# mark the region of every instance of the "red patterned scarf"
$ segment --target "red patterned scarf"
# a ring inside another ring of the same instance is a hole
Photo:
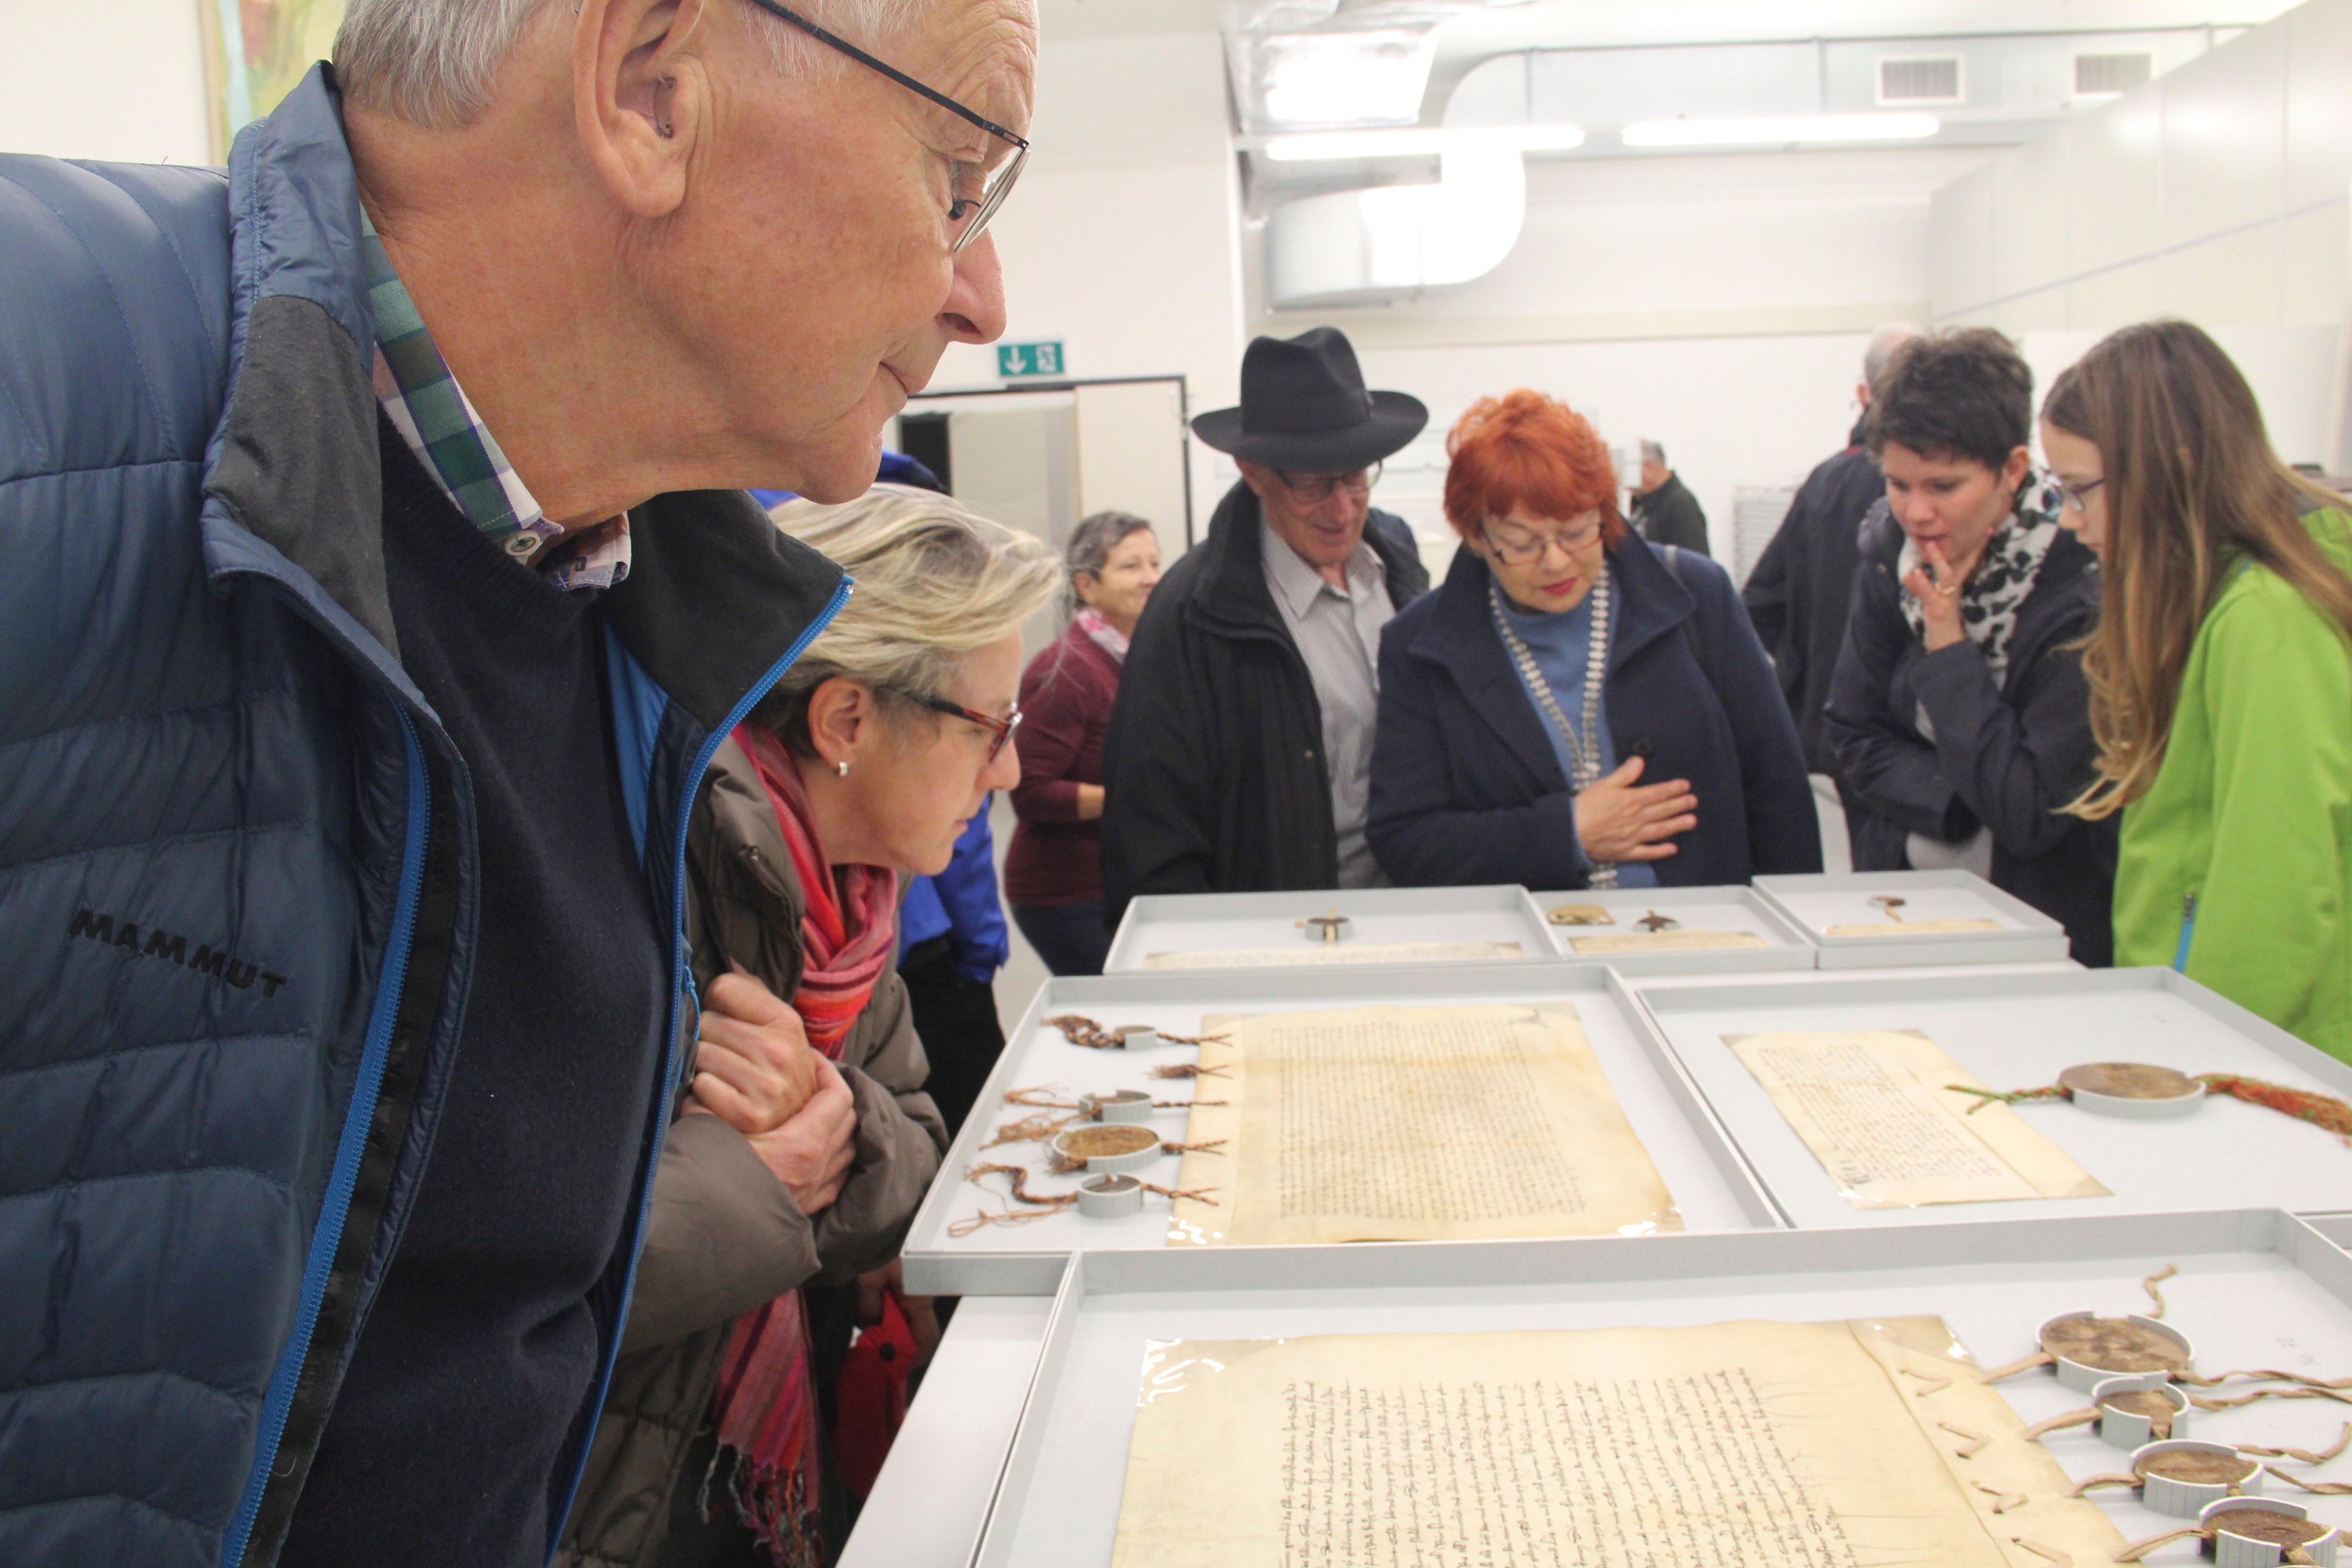
[[[818,1415],[808,1355],[808,1331],[802,1296],[795,1289],[738,1319],[732,1326],[713,1396],[712,1415],[719,1446],[735,1453],[729,1490],[740,1516],[780,1568],[816,1568],[824,1556],[819,1526]],[[733,736],[751,759],[771,802],[804,897],[802,979],[791,1004],[801,1017],[810,1044],[837,1061],[846,1036],[891,961],[896,943],[897,874],[892,870],[858,864],[835,872],[822,852],[797,770],[785,748],[767,731],[746,723]]]

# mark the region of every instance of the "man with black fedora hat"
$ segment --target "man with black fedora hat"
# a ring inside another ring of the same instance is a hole
[[[1133,637],[1107,740],[1102,852],[1107,918],[1115,923],[1134,894],[1359,887],[1381,879],[1364,837],[1381,628],[1430,584],[1409,526],[1367,504],[1379,463],[1417,437],[1429,418],[1420,401],[1400,392],[1367,392],[1350,343],[1328,326],[1286,340],[1258,337],[1244,356],[1241,405],[1201,415],[1192,424],[1202,441],[1234,458],[1243,476],[1218,505],[1205,541],[1178,562],[1151,595]]]

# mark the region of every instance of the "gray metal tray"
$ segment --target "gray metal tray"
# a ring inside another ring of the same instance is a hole
[[[1830,969],[2064,960],[2070,955],[2063,927],[2039,910],[1965,870],[1945,870],[1759,876],[1754,889],[1803,931],[1819,949],[1818,968]],[[1830,936],[1825,928],[1839,924],[1884,921],[1885,914],[1868,904],[1870,897],[1892,894],[1908,900],[1902,911],[1905,920],[1988,919],[2000,921],[2002,930],[1909,936]]]
[[[1811,935],[1750,887],[1736,886],[1591,890],[1531,894],[1558,952],[1573,961],[1606,963],[1626,975],[1746,973],[1813,969],[1817,953]],[[1691,928],[1758,934],[1769,945],[1760,948],[1579,953],[1572,943],[1577,937],[1637,932],[1634,923],[1653,910],[1664,913]],[[1564,903],[1595,903],[1610,910],[1618,922],[1612,927],[1556,926],[1548,921],[1550,909]]]
[[[2141,1280],[2169,1262],[2181,1272],[2165,1284],[2171,1322],[2192,1337],[2200,1368],[2276,1366],[2335,1377],[2352,1371],[2352,1258],[2284,1212],[2252,1210],[2064,1221],[2010,1221],[1882,1233],[1763,1233],[1583,1241],[1360,1246],[1329,1257],[1324,1249],[1082,1254],[1068,1268],[974,1562],[988,1568],[1089,1568],[1110,1561],[1147,1341],[1685,1325],[1743,1319],[1813,1321],[1901,1314],[1939,1314],[1985,1367],[2032,1353],[2037,1324],[2066,1310],[2147,1311]],[[2343,1411],[2313,1400],[2200,1415],[2198,1435],[2322,1447],[2333,1441]],[[2000,1385],[2028,1422],[2079,1406],[2084,1399],[2038,1371]],[[2079,1429],[2053,1435],[2049,1451],[2076,1478],[2119,1469],[2117,1452]],[[2121,1492],[2098,1494],[2123,1536],[2133,1540],[2177,1526]],[[2352,1525],[2352,1498],[2298,1498],[2327,1522]],[[2336,1479],[2352,1474],[2349,1457],[2310,1473]],[[2191,1563],[2193,1549],[2159,1553],[2157,1563]]]
[[[1046,1156],[1037,1143],[979,1149],[1006,1117],[1002,1097],[1014,1087],[1055,1085],[1076,1093],[1150,1088],[1159,1099],[1189,1100],[1191,1083],[1150,1079],[1152,1065],[1193,1060],[1195,1047],[1172,1046],[1136,1052],[1076,1047],[1041,1020],[1058,1013],[1078,1011],[1109,1026],[1143,1023],[1183,1035],[1198,1033],[1204,1016],[1241,1012],[1328,1009],[1377,1003],[1433,1005],[1543,1000],[1572,1004],[1630,1121],[1651,1154],[1691,1230],[1777,1226],[1785,1223],[1619,977],[1605,968],[1547,959],[1534,963],[1446,965],[1368,970],[1172,972],[1046,982],[1019,1025],[913,1223],[903,1250],[908,1288],[918,1292],[1045,1295],[1056,1289],[1066,1256],[1079,1248],[1163,1250],[1170,1215],[1164,1200],[1151,1199],[1141,1215],[1096,1220],[1066,1211],[1015,1226],[989,1226],[958,1238],[948,1234],[950,1224],[982,1208],[1004,1209],[1001,1178],[984,1189],[963,1179],[973,1163],[1002,1161],[1042,1170]],[[1153,1119],[1165,1138],[1181,1137],[1188,1113],[1171,1109]],[[1143,1178],[1172,1185],[1180,1160],[1165,1155]],[[1040,1190],[1066,1191],[1071,1178],[1049,1178]]]
[[[1780,1030],[1915,1029],[1926,1034],[1987,1086],[2004,1090],[2050,1084],[2067,1065],[2103,1060],[2142,1061],[2189,1072],[2233,1072],[2342,1096],[2352,1094],[2352,1068],[2168,969],[2066,970],[1990,976],[1963,970],[1906,978],[1819,974],[1764,984],[1646,984],[1639,992],[1643,1005],[1782,1208],[1799,1228],[1936,1226],[1982,1218],[2270,1206],[2302,1212],[2342,1208],[2352,1191],[2352,1151],[2324,1130],[2243,1102],[2213,1096],[2182,1121],[2138,1121],[2097,1115],[2056,1100],[2021,1103],[2015,1110],[2111,1190],[2112,1197],[1949,1205],[1856,1211],[1723,1037]]]
[[[1130,901],[1105,962],[1105,973],[1143,973],[1150,954],[1172,952],[1265,951],[1300,953],[1303,962],[1317,943],[1297,921],[1335,910],[1351,921],[1349,934],[1336,945],[1343,951],[1408,942],[1517,942],[1520,958],[1469,962],[1522,962],[1548,957],[1554,952],[1542,918],[1524,889],[1515,885],[1435,888],[1396,888],[1262,893],[1139,896]]]

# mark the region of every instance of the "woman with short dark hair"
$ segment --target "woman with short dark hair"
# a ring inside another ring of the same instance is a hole
[[[1522,389],[1473,405],[1449,436],[1445,515],[1464,542],[1443,586],[1401,611],[1382,633],[1368,837],[1381,867],[1398,885],[1511,883],[1550,889],[1745,883],[1756,873],[1820,870],[1818,820],[1796,733],[1769,665],[1726,572],[1698,553],[1649,543],[1625,527],[1609,453],[1587,420],[1556,400]]]
[[[2097,616],[2099,581],[2095,556],[2059,527],[2060,489],[2031,461],[2032,374],[2011,343],[1996,331],[1975,327],[1912,341],[1898,353],[1871,405],[1867,438],[1885,472],[1887,493],[1865,519],[1846,637],[1824,718],[1850,787],[1867,816],[1852,831],[1857,870],[1971,868],[2063,924],[2076,961],[2101,966],[2112,961],[2109,900],[2116,863],[2115,829],[2063,813],[2091,782],[2095,751],[2078,645]]]
[[[1020,686],[1026,723],[1018,740],[1024,781],[1009,796],[1018,822],[1005,861],[1005,889],[1016,923],[1052,973],[1058,975],[1098,975],[1110,942],[1104,921],[1099,832],[1104,805],[1104,744],[1130,636],[1160,574],[1159,544],[1150,521],[1131,513],[1107,510],[1086,518],[1073,533],[1066,552],[1073,619],[1063,634],[1031,660]]]

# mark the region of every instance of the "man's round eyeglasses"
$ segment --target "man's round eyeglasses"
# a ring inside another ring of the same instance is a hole
[[[946,698],[928,695],[891,688],[895,694],[931,710],[969,721],[991,731],[992,737],[985,762],[992,763],[1013,740],[1024,717],[1016,703],[1009,716],[1002,719],[971,709]]]
[[[1328,500],[1335,493],[1343,490],[1356,499],[1365,499],[1378,482],[1382,466],[1376,463],[1370,468],[1345,473],[1296,474],[1277,469],[1274,470],[1292,497],[1303,505],[1317,505]]]
[[[1499,559],[1515,565],[1529,563],[1539,560],[1556,545],[1566,555],[1586,548],[1601,534],[1601,525],[1597,521],[1591,526],[1532,539],[1497,535],[1491,521],[1483,529],[1487,543]]]
[[[1001,207],[1025,164],[1031,145],[1026,140],[918,80],[773,0],[751,0],[751,4],[936,104],[1016,149],[1011,161],[991,178],[981,164],[958,162],[955,165],[955,188],[947,216],[947,243],[951,252],[961,252],[980,237]]]

